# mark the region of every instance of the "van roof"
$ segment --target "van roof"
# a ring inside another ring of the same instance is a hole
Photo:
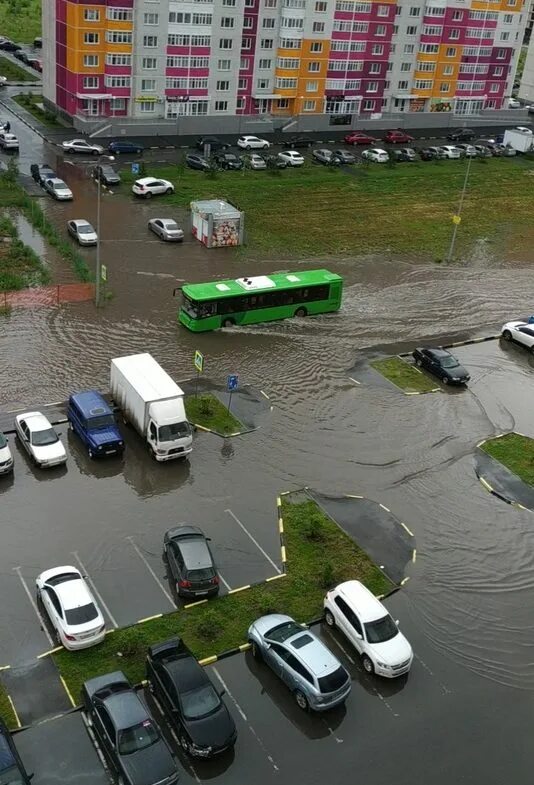
[[[380,601],[360,582],[356,580],[351,580],[338,585],[335,590],[357,611],[360,618],[363,623],[371,622],[386,615],[387,611]]]
[[[99,392],[94,390],[90,390],[72,394],[71,399],[78,407],[82,413],[86,418],[91,417],[109,414],[113,413],[110,406]]]

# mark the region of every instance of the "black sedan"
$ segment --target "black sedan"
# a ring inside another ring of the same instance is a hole
[[[200,155],[196,154],[186,154],[185,161],[187,166],[193,169],[204,171],[210,170],[211,166],[209,161],[204,157]]]
[[[118,173],[109,165],[98,165],[93,168],[92,175],[94,179],[108,186],[120,184],[121,179]]]
[[[16,748],[9,731],[3,722],[0,719],[0,782],[3,785],[30,785],[30,781],[33,775],[27,773]]]
[[[423,347],[414,349],[413,355],[416,365],[424,368],[435,375],[445,384],[466,384],[470,380],[470,376],[466,369],[459,363],[456,357],[446,350],[441,348],[429,348]]]
[[[475,132],[471,129],[467,128],[461,128],[453,131],[448,134],[446,138],[451,141],[458,142],[469,142],[473,140],[476,136]]]
[[[219,592],[219,579],[211,551],[208,544],[208,540],[199,527],[182,524],[166,532],[164,536],[164,559],[167,563],[170,571],[170,576],[175,584],[176,590],[179,596],[199,598],[215,595]]]
[[[209,145],[211,152],[219,150],[223,150],[227,149],[230,145],[224,142],[215,136],[204,136],[199,138],[196,142],[196,148],[201,151],[204,151],[205,147]]]
[[[310,148],[315,142],[315,140],[309,137],[303,136],[293,136],[289,138],[282,141],[282,146],[286,148],[296,149],[297,148]]]
[[[221,152],[214,155],[214,160],[218,166],[222,169],[227,170],[241,170],[245,164],[239,157],[232,153],[226,152]]]
[[[159,702],[167,722],[174,726],[181,746],[191,756],[202,758],[209,758],[231,749],[235,743],[237,735],[234,721],[220,695],[214,687],[207,674],[206,669],[201,666],[181,639],[175,638],[149,648],[146,663],[146,676],[150,690]]]
[[[15,52],[22,49],[20,45],[15,43],[9,39],[6,39],[0,43],[0,49],[10,52]]]
[[[150,713],[123,673],[117,671],[112,673],[91,679],[85,682],[82,688],[82,698],[87,717],[107,760],[116,774],[118,782],[127,785],[171,785],[179,780],[175,762],[168,747]]]

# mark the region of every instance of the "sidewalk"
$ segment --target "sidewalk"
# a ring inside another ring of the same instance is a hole
[[[72,138],[73,134],[73,130],[68,128],[51,128],[40,122],[33,114],[13,100],[11,96],[0,93],[0,105],[42,138],[46,141],[52,144],[59,144],[64,140]]]

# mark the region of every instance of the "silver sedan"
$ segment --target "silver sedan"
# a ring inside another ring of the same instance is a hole
[[[97,233],[90,223],[84,219],[75,219],[67,222],[68,233],[77,240],[79,244],[85,246],[96,245],[98,241]]]
[[[158,236],[165,241],[183,242],[184,237],[184,232],[176,223],[173,219],[160,218],[149,219],[148,228]]]

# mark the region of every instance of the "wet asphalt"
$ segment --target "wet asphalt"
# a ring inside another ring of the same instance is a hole
[[[533,708],[534,521],[530,511],[515,509],[489,494],[476,478],[474,449],[482,439],[513,429],[533,436],[530,396],[534,361],[522,348],[495,341],[454,350],[472,376],[469,388],[407,398],[389,387],[352,382],[349,371],[378,347],[395,345],[398,352],[427,338],[493,331],[499,323],[532,312],[530,259],[510,249],[507,259],[497,259],[482,242],[471,258],[451,268],[379,255],[324,262],[345,277],[344,307],[338,314],[194,336],[178,327],[172,289],[185,279],[201,280],[314,266],[317,262],[251,259],[245,255],[204,249],[191,241],[174,248],[147,239],[146,222],[160,208],[116,195],[104,197],[102,260],[112,272],[114,297],[98,314],[90,304],[14,312],[0,324],[0,352],[3,375],[0,402],[3,411],[64,400],[71,391],[92,387],[107,390],[110,357],[149,350],[177,380],[191,378],[195,348],[206,356],[206,376],[221,384],[228,372],[267,394],[273,407],[254,433],[228,440],[198,432],[189,464],[154,465],[136,434],[127,430],[125,461],[90,462],[77,440],[59,425],[70,458],[66,470],[37,473],[15,445],[15,477],[1,482],[0,617],[0,663],[29,662],[51,645],[28,597],[38,572],[59,563],[82,564],[104,601],[110,625],[121,625],[172,608],[160,551],[164,531],[180,520],[198,524],[209,534],[223,575],[231,588],[275,573],[279,555],[275,495],[306,485],[325,495],[359,494],[384,505],[416,535],[417,559],[405,567],[409,581],[387,604],[415,649],[416,659],[409,678],[394,684],[364,677],[344,641],[330,643],[353,673],[353,689],[345,709],[329,717],[300,716],[283,687],[243,655],[215,665],[227,688],[227,701],[241,727],[234,758],[211,769],[184,772],[182,781],[237,782],[253,777],[258,783],[299,781],[343,783],[357,775],[364,783],[462,782],[485,785],[527,781],[534,761],[527,735]],[[35,769],[37,785],[58,781],[51,755],[61,759],[61,780],[78,783],[87,771],[102,772],[78,717],[52,721],[63,724],[48,746],[42,740],[53,722],[22,732],[16,742]],[[94,220],[95,192],[80,161],[57,165],[75,192],[75,202],[65,205],[39,200],[60,227],[71,216]],[[12,123],[21,140],[21,169],[38,159],[54,164],[55,152]],[[69,745],[61,743],[70,724]]]

